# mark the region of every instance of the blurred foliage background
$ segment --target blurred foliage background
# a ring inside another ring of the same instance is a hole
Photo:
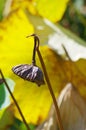
[[[67,8],[62,19],[60,20],[60,24],[66,28],[70,30],[80,37],[84,40],[86,40],[86,0],[70,0],[68,4]]]

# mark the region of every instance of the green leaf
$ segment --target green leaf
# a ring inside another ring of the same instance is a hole
[[[36,126],[33,124],[29,124],[29,126],[31,130],[35,130]]]
[[[1,84],[0,87],[0,109],[5,100],[5,95],[6,97],[5,93],[5,89],[3,84]]]
[[[24,123],[18,119],[16,118],[14,118],[14,121],[12,125],[9,129],[10,130],[27,130],[27,129]]]
[[[1,84],[0,85],[0,109],[6,108],[10,103],[10,95],[4,83],[3,83]],[[14,82],[14,81],[8,78],[6,78],[6,81],[9,86],[10,89],[13,93],[15,83]]]
[[[12,125],[9,129],[10,130],[27,130],[27,129],[24,123],[18,119],[16,118],[14,118],[14,121]],[[32,124],[28,124],[28,125],[30,129],[31,130],[35,130],[35,128],[36,126]]]

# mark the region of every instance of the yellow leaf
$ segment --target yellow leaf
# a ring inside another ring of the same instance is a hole
[[[69,0],[60,0],[62,1],[57,0],[51,1],[53,0],[35,0],[36,3],[35,4],[36,8],[38,12],[41,16],[50,20],[54,22],[61,20],[62,17],[64,13],[67,6],[67,4]]]
[[[32,57],[33,43],[33,38],[26,39],[26,36],[33,33],[33,28],[31,24],[26,17],[24,13],[20,8],[19,10],[9,16],[7,20],[6,19],[2,22],[4,23],[0,23],[1,28],[0,31],[1,32],[0,35],[0,67],[3,71],[5,76],[8,77],[12,78],[16,83],[15,89],[14,91],[14,95],[17,100],[26,119],[29,122],[39,123],[40,122],[46,117],[51,104],[51,97],[47,88],[47,86],[37,87],[37,85],[27,82],[26,82],[13,74],[12,70],[11,72],[12,67],[18,64],[25,63],[29,63],[31,64]],[[56,57],[54,60],[54,55],[52,51],[46,47],[43,48],[43,53],[48,52],[45,54],[49,55],[48,54],[52,56],[54,62],[51,63],[53,64],[50,64],[49,74],[52,74],[51,72],[51,70],[55,67]],[[15,112],[17,117],[19,117],[19,113],[16,109],[15,103],[13,106],[15,106]],[[50,59],[50,57],[48,57],[44,56],[45,60],[48,58]],[[54,79],[53,79],[52,83],[55,84]],[[56,91],[57,88],[54,88],[54,91]],[[47,102],[44,101],[48,98]],[[54,70],[53,73],[54,74],[55,74]],[[51,77],[52,79],[53,75]],[[39,62],[38,63],[39,65]],[[57,71],[56,72],[57,74]]]
[[[27,8],[32,14],[36,14],[36,11],[34,7],[34,0],[29,1],[31,0],[26,1],[28,0],[21,0],[23,1],[17,0],[13,0],[13,2],[11,6],[11,12],[19,8],[23,8],[23,9]]]
[[[34,30],[31,24],[27,18],[22,10],[19,10],[17,11],[10,16],[1,23],[0,24],[0,54],[1,52],[0,57],[1,62],[0,65],[1,69],[3,69],[5,74],[8,76],[8,73],[9,75],[12,67],[12,66],[16,64],[17,63],[21,63],[21,62],[23,58],[25,60],[27,56],[26,52],[28,51],[27,45],[28,46],[32,49],[32,48],[33,47],[28,45],[30,41],[33,39],[26,39],[26,36],[33,33]],[[22,59],[21,58],[21,54],[23,55]],[[29,51],[28,54],[29,56]]]
[[[21,7],[21,8],[25,9],[26,7],[32,14],[37,15],[38,15],[38,14],[44,18],[46,18],[54,22],[61,20],[61,19],[63,16],[66,9],[67,5],[69,1],[70,0],[63,0],[61,1],[57,0],[51,1],[53,0],[30,0],[32,1],[28,0],[30,1],[25,0],[19,1],[21,0],[13,0],[11,8],[11,12]]]

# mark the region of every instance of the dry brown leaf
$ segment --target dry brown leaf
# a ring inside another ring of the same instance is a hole
[[[58,99],[58,103],[61,115],[63,125],[64,129],[65,130],[86,130],[86,103],[82,97],[81,97],[79,93],[74,86],[70,83],[68,84],[67,84],[65,88],[62,91]],[[50,111],[49,114],[47,121],[46,121],[35,130],[58,130],[58,127],[56,118],[56,114],[54,110],[54,106],[52,106]]]

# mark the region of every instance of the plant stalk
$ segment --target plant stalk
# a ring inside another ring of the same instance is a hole
[[[60,130],[63,130],[63,127],[60,114],[59,110],[56,99],[54,93],[52,89],[51,83],[50,83],[46,69],[43,59],[39,50],[38,48],[37,51],[37,52],[39,59],[41,63],[42,68],[44,72],[45,77],[49,90],[52,97],[55,108],[57,116],[57,119],[59,127]]]
[[[55,108],[57,116],[57,119],[59,127],[60,130],[63,130],[63,127],[60,114],[59,110],[55,96],[50,82],[46,69],[42,56],[39,50],[39,46],[38,47],[37,45],[36,50],[38,55],[42,68],[44,72],[45,77],[48,87],[49,90],[52,97]],[[34,38],[35,40],[33,41],[38,41],[38,45],[39,45],[39,39],[37,36],[34,36]]]
[[[35,54],[36,56],[36,39],[34,39],[34,47],[33,51],[32,64],[35,65],[36,65]]]
[[[30,129],[27,123],[21,110],[16,100],[9,87],[7,83],[1,70],[0,71],[0,72],[2,79],[6,86],[6,87],[8,90],[17,108],[24,123],[27,129],[27,130],[31,130]]]
[[[63,130],[63,127],[60,114],[59,110],[55,96],[50,82],[46,69],[42,56],[39,50],[39,44],[40,42],[38,36],[36,34],[32,34],[32,35],[26,37],[34,36],[34,48],[33,53],[34,51],[33,56],[34,56],[35,51],[37,51],[38,56],[43,70],[44,72],[45,77],[48,87],[49,90],[52,97],[55,108],[57,117],[57,122],[60,130]],[[33,59],[34,59],[35,58],[33,58]]]

